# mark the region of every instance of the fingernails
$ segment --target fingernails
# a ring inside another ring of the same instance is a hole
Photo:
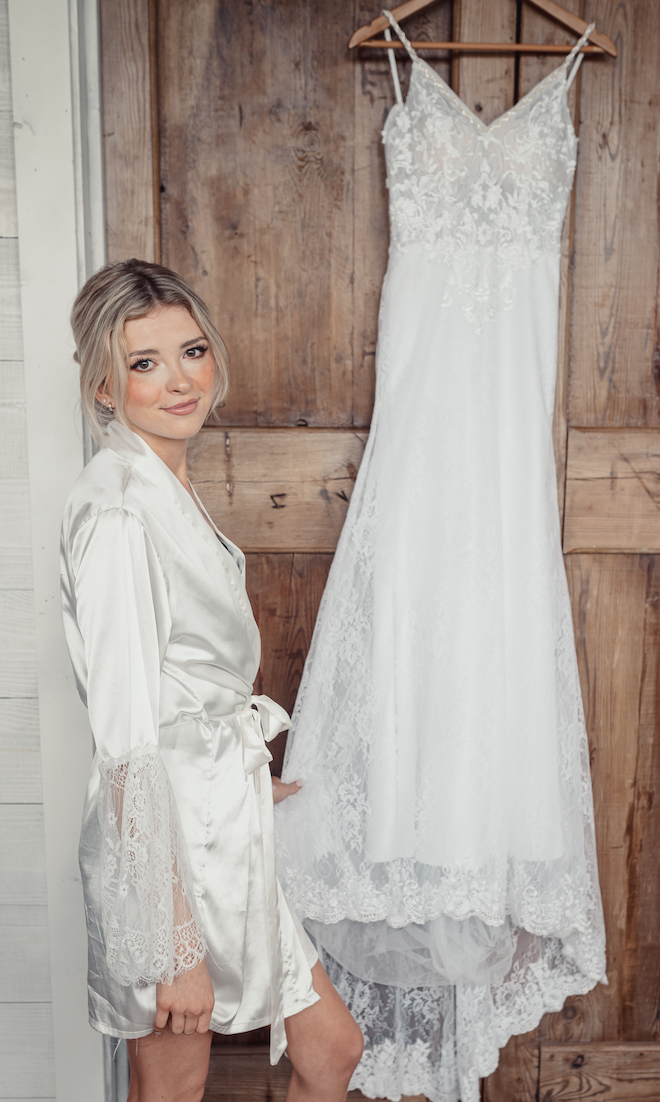
[[[303,779],[299,779],[295,781],[295,783],[298,787],[302,787],[304,785],[304,781]]]

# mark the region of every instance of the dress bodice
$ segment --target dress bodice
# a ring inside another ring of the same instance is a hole
[[[479,328],[496,309],[513,305],[515,271],[532,266],[543,255],[559,256],[561,231],[576,164],[577,141],[567,102],[567,92],[582,54],[573,61],[582,39],[568,58],[516,104],[489,125],[484,124],[428,64],[418,58],[398,26],[397,30],[413,59],[408,99],[393,106],[383,131],[390,196],[391,251],[422,250],[447,267],[446,303],[457,300],[467,318]]]

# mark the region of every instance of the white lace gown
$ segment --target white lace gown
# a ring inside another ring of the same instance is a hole
[[[370,1097],[422,1094],[437,1102],[476,1102],[479,1077],[493,1072],[506,1039],[535,1027],[543,1014],[605,979],[604,931],[597,873],[589,760],[558,516],[552,430],[557,353],[560,235],[576,163],[577,142],[567,104],[567,90],[579,60],[574,54],[492,125],[485,126],[410,48],[413,64],[407,101],[395,104],[384,127],[391,226],[390,259],[382,293],[377,361],[377,394],[371,432],[324,596],[295,711],[283,776],[306,780],[300,795],[275,810],[279,869],[288,896],[316,940],[326,968],[365,1032],[366,1052],[352,1083]]]

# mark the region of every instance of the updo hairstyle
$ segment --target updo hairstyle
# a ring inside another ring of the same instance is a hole
[[[207,306],[179,275],[164,266],[136,259],[130,259],[105,266],[89,278],[76,298],[71,315],[71,323],[76,346],[75,360],[80,364],[81,403],[84,416],[95,439],[100,443],[106,426],[113,418],[125,424],[123,411],[129,367],[129,350],[123,335],[126,322],[144,317],[158,306],[181,306],[187,309],[210,346],[216,367],[216,380],[210,413],[224,400],[228,387],[228,355],[226,347],[211,319]],[[114,409],[113,413],[96,399],[97,391],[108,384],[112,386]]]

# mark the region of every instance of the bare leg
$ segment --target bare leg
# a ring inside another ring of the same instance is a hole
[[[322,1000],[295,1015],[287,1018],[285,1022],[288,1044],[287,1053],[293,1066],[293,1072],[285,1102],[345,1102],[350,1078],[361,1057],[363,1049],[362,1033],[332,984],[321,964],[317,962],[312,971],[314,988]]]
[[[172,1034],[169,1023],[160,1033],[153,1033],[141,1039],[127,1041],[130,1065],[131,1078],[128,1102],[201,1102],[208,1073],[212,1032],[187,1034]]]

